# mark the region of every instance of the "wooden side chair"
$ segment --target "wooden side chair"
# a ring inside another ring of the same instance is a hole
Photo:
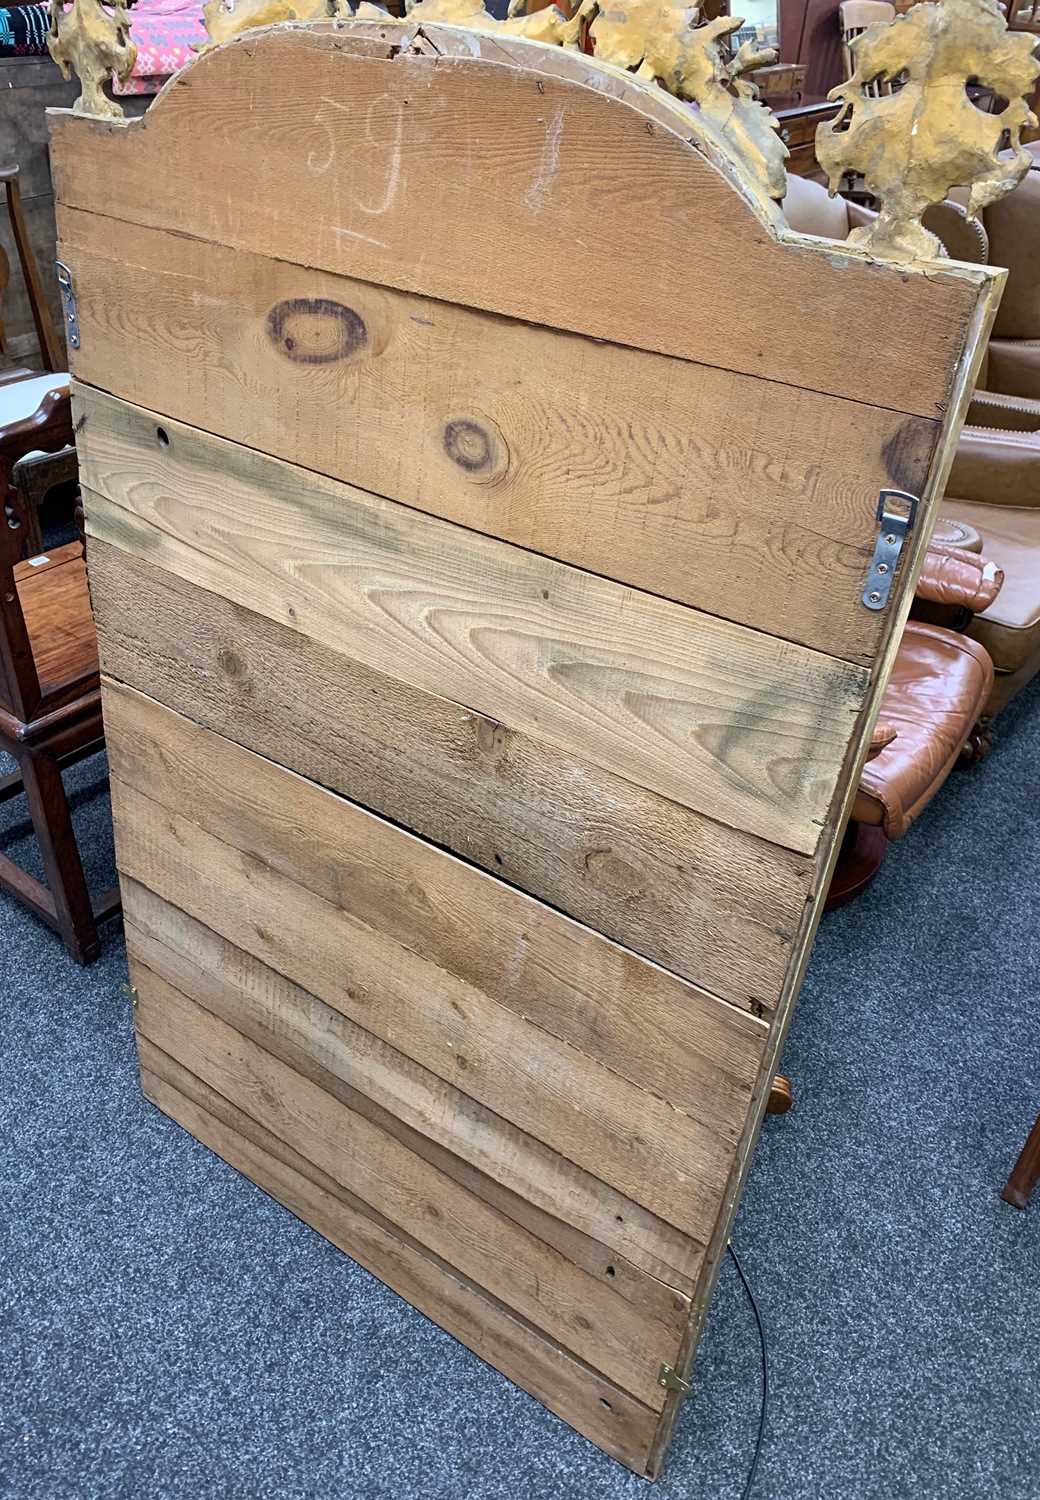
[[[97,923],[119,910],[118,892],[110,890],[93,906],[87,890],[62,781],[62,769],[103,748],[97,649],[81,539],[42,554],[35,503],[55,483],[68,478],[73,441],[69,378],[61,369],[61,350],[26,232],[17,187],[17,167],[0,170],[38,336],[44,372],[18,368],[0,373],[0,687],[0,748],[16,761],[17,770],[0,777],[0,803],[24,793],[42,857],[46,886],[0,853],[0,887],[19,899],[59,932],[73,958],[87,964],[99,954]],[[9,271],[5,256],[0,267],[0,296]]]
[[[29,450],[60,451],[72,441],[70,395],[47,391],[39,407],[15,420],[0,421],[0,483],[6,500],[0,532],[0,748],[16,760],[17,770],[0,778],[0,803],[24,792],[48,884],[38,881],[0,853],[0,885],[58,931],[73,959],[86,965],[100,953],[97,924],[120,909],[117,890],[107,891],[93,906],[88,892],[62,780],[62,769],[103,748],[97,645],[87,585],[83,543],[77,540],[42,555],[24,557],[23,538],[32,535],[23,498],[10,483],[11,466]],[[0,387],[0,419],[15,393],[28,398],[33,381]]]
[[[850,44],[871,25],[890,22],[896,17],[896,7],[887,0],[842,0],[838,10],[842,42],[842,56],[845,79],[851,78],[855,69]],[[877,80],[866,85],[865,92],[872,97],[879,97],[893,93],[893,82]]]
[[[18,165],[0,166],[0,181],[4,184],[7,210],[24,280],[39,346],[43,370],[59,375],[66,383],[69,377],[64,372],[64,354],[47,301],[35,256],[32,250],[21,202]],[[3,300],[10,280],[10,265],[5,250],[0,245],[0,353],[6,349],[6,332],[2,311]],[[36,377],[39,372],[21,367],[0,370],[0,386]]]

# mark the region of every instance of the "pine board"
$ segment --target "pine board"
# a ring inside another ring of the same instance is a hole
[[[472,1349],[609,1453],[640,1473],[650,1460],[658,1415],[556,1344],[399,1229],[380,1218],[344,1188],[140,1036],[142,1086],[147,1097],[209,1147]]]
[[[943,416],[979,285],[935,268],[908,267],[898,276],[881,273],[866,257],[799,235],[784,242],[729,179],[697,149],[696,118],[688,108],[646,100],[646,91],[601,75],[583,56],[535,46],[513,48],[522,65],[483,60],[481,48],[502,57],[502,43],[478,36],[468,57],[415,55],[391,40],[381,58],[334,26],[270,29],[215,53],[180,76],[140,125],[52,116],[52,145],[59,239],[65,239],[64,208],[103,209],[117,243],[124,222],[183,232],[240,250],[793,385],[933,418]],[[863,359],[865,331],[884,358]]]
[[[870,674],[865,669],[639,592],[428,516],[81,388],[76,403],[82,484],[93,493],[88,513],[90,535],[142,555],[193,583],[275,619],[377,671],[521,730],[696,811],[799,852],[813,853],[834,797],[852,723],[864,700]]]
[[[853,661],[872,661],[886,620],[859,601],[873,545],[876,494],[884,486],[919,493],[938,439],[939,423],[632,348],[611,345],[164,232],[127,225],[114,245],[109,217],[67,210],[60,254],[81,277],[79,378],[137,404],[419,509],[644,590]],[[127,324],[140,332],[128,346]]]
[[[532,1230],[621,1295],[667,1324],[689,1302],[703,1259],[704,1248],[516,1127],[330,1006],[127,876],[123,881],[130,958],[151,970],[282,1060],[409,1140],[416,1152]]]
[[[590,1005],[586,1022],[595,1056],[541,1028],[523,1010],[523,989],[516,983],[524,946],[519,940],[517,968],[486,988],[442,967],[431,956],[400,944],[382,924],[372,925],[305,885],[306,871],[287,876],[248,847],[247,836],[230,844],[113,776],[113,792],[120,870],[341,1012],[482,1103],[703,1244],[709,1239],[735,1145],[735,1134],[714,1100],[672,1089],[697,1109],[697,1117],[613,1070],[599,1059],[600,1010]],[[735,1052],[754,1045],[740,1040],[750,1018],[732,1010]],[[287,779],[284,796],[292,798],[291,773],[278,772]],[[337,819],[331,793],[325,816]],[[575,964],[573,979],[579,982],[584,964]],[[595,948],[597,935],[588,932],[586,943]],[[314,830],[300,832],[302,845]],[[508,1003],[516,984],[515,1009]]]
[[[282,625],[91,537],[90,568],[102,661],[108,673],[214,731],[333,790],[338,790],[722,997],[762,1015],[775,1009],[812,877],[811,860],[713,821],[465,707],[418,692]]]

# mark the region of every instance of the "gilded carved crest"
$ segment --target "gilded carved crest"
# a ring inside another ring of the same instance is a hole
[[[770,110],[758,100],[758,89],[743,74],[776,61],[776,52],[746,42],[732,55],[726,40],[745,24],[739,16],[723,16],[699,25],[699,6],[664,0],[584,0],[575,17],[585,23],[596,59],[623,68],[648,81],[654,80],[676,97],[696,104],[702,122],[730,155],[735,155],[773,199],[783,198],[786,187],[786,150],[777,133],[778,123]]]
[[[973,215],[1017,186],[1034,159],[1021,145],[1021,128],[1036,122],[1024,98],[1040,73],[1040,64],[1034,56],[1035,36],[1010,32],[996,0],[945,0],[918,4],[901,18],[869,28],[852,43],[855,72],[829,96],[844,101],[837,118],[819,127],[816,139],[817,157],[827,174],[832,195],[847,171],[859,172],[879,204],[879,217],[872,225],[854,230],[848,239],[880,254],[906,259],[939,255],[939,240],[921,225],[922,214],[956,187],[970,187],[969,214]],[[969,99],[968,82],[992,91],[1004,108],[988,114]],[[866,89],[876,82],[898,82],[895,91],[873,98]]]
[[[552,5],[529,15],[516,13],[525,0],[511,0],[507,19],[499,20],[487,11],[482,0],[416,0],[410,5],[406,0],[407,20],[411,22],[446,24],[471,27],[480,30],[523,36],[530,39],[556,45],[575,42],[578,34],[577,21],[571,21],[557,6]],[[357,19],[394,20],[388,13],[370,0],[361,0],[355,12]]]
[[[122,108],[104,93],[104,86],[114,76],[124,83],[129,78],[137,55],[136,46],[131,42],[127,5],[120,1],[107,7],[98,0],[73,0],[67,9],[64,0],[51,0],[47,42],[49,53],[67,81],[72,68],[81,82],[81,92],[73,107],[74,112],[110,118],[122,118]]]
[[[195,46],[195,51],[204,52],[247,30],[287,21],[307,21],[327,19],[338,14],[337,0],[239,0],[232,9],[222,0],[208,0],[203,8],[202,17],[209,41]]]

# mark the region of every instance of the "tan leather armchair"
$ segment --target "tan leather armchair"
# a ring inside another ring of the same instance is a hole
[[[988,241],[988,262],[1008,268],[1008,278],[997,314],[979,384],[984,390],[1040,401],[1040,160],[1039,143],[1032,143],[1030,148],[1037,161],[1015,190],[983,211],[982,220]]]
[[[986,554],[1003,569],[1007,580],[998,598],[971,623],[970,634],[984,645],[994,662],[995,680],[985,713],[993,717],[1040,669],[1040,400],[1028,401],[979,391],[971,404],[949,479],[943,513],[979,533]]]
[[[937,793],[966,749],[975,758],[974,736],[992,687],[994,668],[982,643],[938,621],[944,618],[957,622],[993,605],[1004,581],[1001,570],[981,555],[934,541],[925,558],[917,589],[917,602],[935,618],[911,620],[907,623],[884,698],[827,904],[829,910],[846,903],[859,893],[878,870],[890,840],[900,838]]]
[[[947,488],[944,516],[963,524],[1007,578],[1000,595],[967,628],[971,637],[984,645],[993,662],[994,678],[983,716],[992,718],[1040,669],[1040,143],[1031,145],[1038,162],[1012,194],[985,210],[981,222],[968,220],[963,205],[950,200],[930,210],[925,220],[954,258],[1008,266],[1009,275],[977,389],[960,439]],[[789,224],[803,231],[843,238],[849,229],[872,218],[871,211],[840,199],[828,200],[825,188],[809,180],[791,179],[784,205]]]
[[[782,206],[788,224],[799,232],[845,240],[851,229],[871,223],[877,216],[872,210],[840,196],[829,197],[825,187],[809,178],[792,175],[788,177],[786,194]],[[990,257],[988,236],[984,227],[978,220],[968,218],[965,206],[951,199],[928,210],[924,222],[941,240],[951,258],[985,264]]]

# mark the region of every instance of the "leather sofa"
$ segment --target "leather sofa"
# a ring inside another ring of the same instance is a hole
[[[1007,267],[1008,277],[980,378],[949,478],[944,513],[980,533],[985,551],[1006,573],[1006,583],[998,599],[971,624],[970,634],[986,646],[995,666],[994,686],[985,712],[992,717],[1040,671],[1040,141],[1028,146],[1037,163],[1011,195],[983,210],[989,262]]]

